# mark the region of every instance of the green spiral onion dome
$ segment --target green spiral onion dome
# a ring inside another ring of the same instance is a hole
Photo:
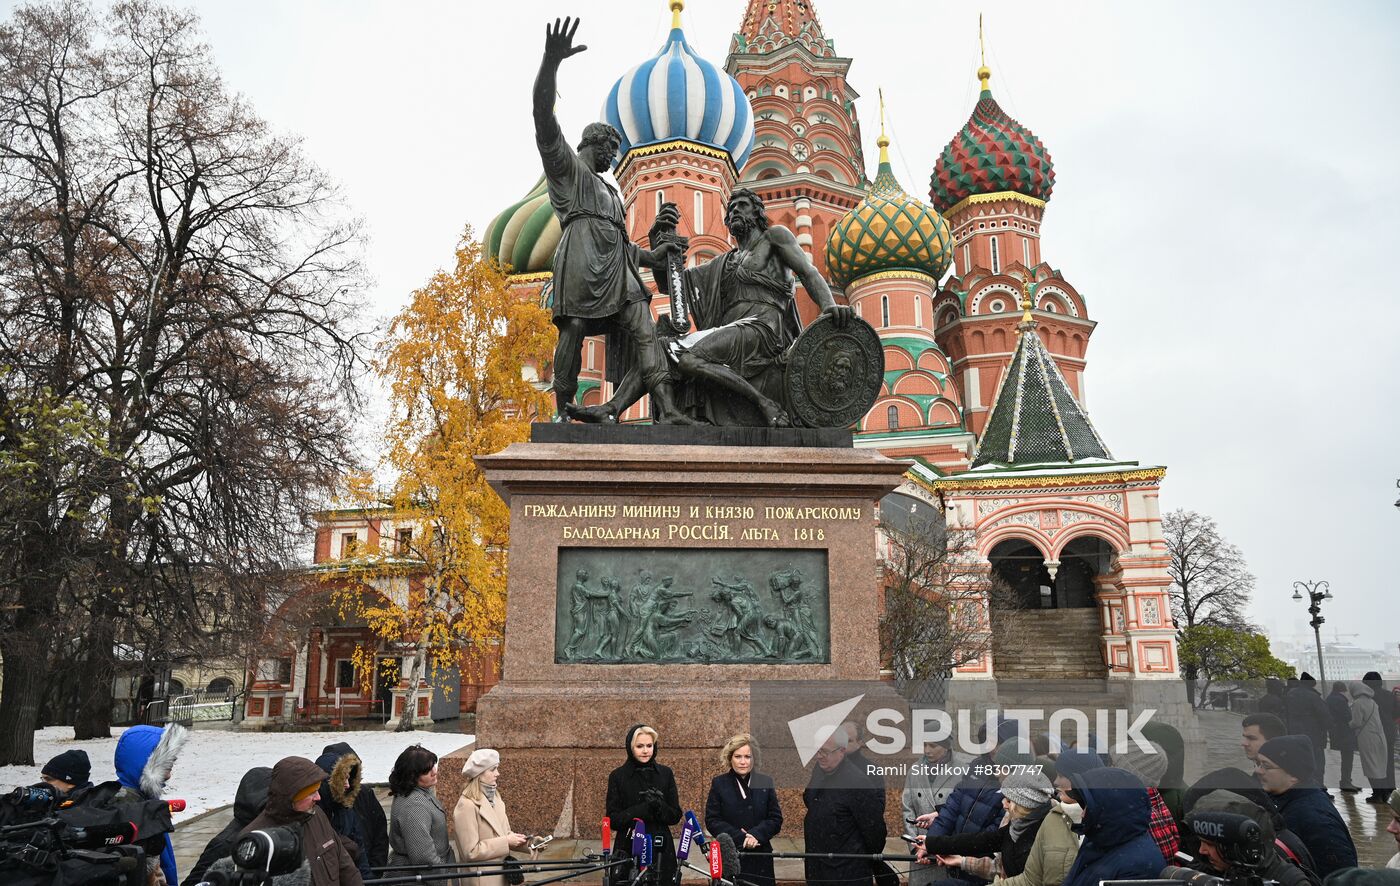
[[[993,98],[989,86],[990,70],[984,66],[977,71],[982,84],[979,100],[968,122],[946,147],[936,161],[930,183],[930,195],[933,205],[942,213],[971,196],[1001,192],[1014,192],[1043,201],[1048,201],[1054,184],[1054,172],[1050,155],[1041,141],[1029,130],[1007,114]]]
[[[901,270],[914,271],[940,279],[952,261],[952,238],[948,224],[938,212],[905,192],[894,176],[888,156],[889,139],[882,133],[877,142],[880,148],[880,163],[878,173],[864,199],[832,228],[826,246],[827,267],[832,283],[843,289],[855,280],[877,273]]]
[[[488,226],[483,237],[483,244],[488,255],[508,267],[510,274],[530,274],[551,271],[554,253],[563,233],[548,198],[546,181],[543,175],[526,196],[496,216]]]

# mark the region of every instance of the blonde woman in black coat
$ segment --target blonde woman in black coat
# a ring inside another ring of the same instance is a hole
[[[729,738],[721,752],[721,761],[728,771],[712,779],[705,809],[705,829],[712,834],[729,834],[742,854],[740,882],[754,886],[774,886],[774,868],[771,840],[781,831],[783,816],[772,778],[756,771],[758,747],[751,735],[742,733]]]
[[[617,836],[613,850],[614,856],[631,855],[630,832],[635,818],[645,823],[649,837],[661,836],[660,845],[656,848],[653,866],[657,871],[659,886],[672,886],[680,881],[674,843],[670,828],[679,822],[682,816],[674,774],[670,768],[656,762],[658,734],[654,728],[643,724],[632,726],[626,737],[628,760],[609,775],[605,809]]]

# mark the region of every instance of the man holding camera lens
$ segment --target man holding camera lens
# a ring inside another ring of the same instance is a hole
[[[1216,790],[1201,798],[1186,817],[1186,826],[1199,839],[1199,850],[1193,868],[1228,879],[1238,876],[1260,876],[1264,881],[1273,880],[1284,886],[1315,886],[1320,882],[1314,875],[1280,857],[1275,847],[1275,832],[1270,814],[1243,796],[1225,790]],[[1258,826],[1257,838],[1252,846],[1242,844],[1229,829],[1215,827],[1221,814],[1246,817]]]
[[[289,827],[300,830],[301,846],[314,886],[362,886],[363,881],[352,857],[346,850],[326,817],[318,808],[319,790],[325,774],[320,767],[308,759],[293,756],[282,759],[273,767],[266,805],[261,813],[240,833],[241,838],[254,831],[276,827]]]

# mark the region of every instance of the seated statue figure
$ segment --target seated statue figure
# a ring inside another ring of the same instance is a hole
[[[737,245],[734,249],[679,274],[685,292],[674,293],[667,273],[656,273],[659,291],[684,300],[695,331],[677,330],[666,315],[656,325],[672,366],[672,375],[687,384],[678,400],[693,417],[724,425],[761,424],[777,427],[791,424],[782,404],[780,359],[802,330],[796,307],[794,277],[839,328],[854,318],[853,308],[836,303],[830,289],[787,228],[769,223],[761,199],[747,188],[734,189],[726,206],[725,223]],[[585,421],[613,421],[644,393],[640,374],[630,370],[609,402],[578,411]],[[653,246],[670,241],[686,248],[689,242],[666,229],[665,223],[680,216],[673,204],[665,204],[651,235]],[[734,409],[736,396],[750,408]]]

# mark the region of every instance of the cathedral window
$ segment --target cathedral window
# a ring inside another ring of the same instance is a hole
[[[1000,262],[998,238],[994,236],[990,238],[991,269],[993,273],[1000,273]]]
[[[656,210],[658,213],[666,201],[665,193],[665,189],[658,189],[656,192]]]
[[[889,299],[887,295],[881,295],[881,323],[882,327],[886,327],[890,326],[890,314]]]
[[[1024,237],[1022,238],[1023,252],[1023,258],[1024,256],[1023,264],[1028,268],[1030,267],[1031,263],[1029,239]]]
[[[887,408],[887,427],[892,430],[899,428],[899,412],[897,406],[892,405]]]
[[[696,235],[704,235],[704,204],[702,192],[696,191],[694,194],[694,219],[693,228]]]

